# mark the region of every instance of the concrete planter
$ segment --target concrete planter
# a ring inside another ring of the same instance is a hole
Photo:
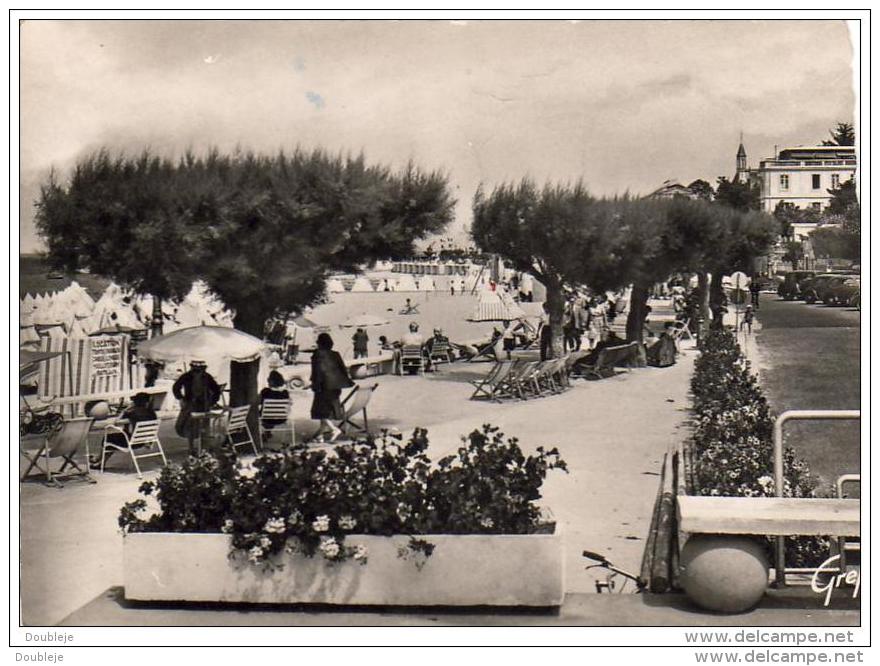
[[[422,537],[436,546],[431,556],[425,560],[407,550],[408,536],[380,536],[350,535],[345,542],[350,545],[363,544],[368,549],[369,561],[363,565],[355,561],[330,562],[319,555],[309,558],[297,553],[280,556],[281,570],[266,571],[242,561],[229,559],[231,537],[223,534],[165,533],[132,533],[124,537],[124,583],[126,599],[144,601],[234,602],[255,603],[310,603],[351,605],[456,606],[559,606],[563,600],[563,544],[558,525],[553,534],[511,535],[427,535]],[[397,555],[402,548],[407,554],[406,560]]]

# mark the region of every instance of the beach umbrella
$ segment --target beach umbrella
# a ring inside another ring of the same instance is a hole
[[[138,357],[166,363],[172,363],[180,361],[187,362],[194,359],[203,360],[210,365],[226,363],[230,361],[243,362],[253,361],[260,357],[267,346],[265,342],[255,337],[235,329],[217,326],[197,326],[179,329],[171,333],[153,338],[138,345]]]
[[[316,328],[321,326],[305,316],[300,314],[293,319],[293,321],[298,327],[305,328]]]
[[[39,365],[44,362],[48,361],[61,355],[63,352],[48,352],[20,349],[20,384],[26,384],[30,382],[39,370]]]
[[[378,326],[383,326],[389,324],[389,320],[378,316],[364,313],[359,315],[354,315],[341,324],[339,325],[345,328],[364,328]]]

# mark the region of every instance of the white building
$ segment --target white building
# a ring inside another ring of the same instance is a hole
[[[737,164],[736,179],[740,181],[747,180],[760,188],[761,209],[771,214],[780,202],[789,202],[800,208],[812,207],[821,210],[828,204],[831,198],[828,190],[833,189],[855,176],[857,162],[854,146],[816,146],[789,148],[780,151],[776,157],[761,160],[758,168],[748,169],[745,147],[740,143],[736,160]]]

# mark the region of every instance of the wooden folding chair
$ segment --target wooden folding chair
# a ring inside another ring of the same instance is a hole
[[[439,364],[450,363],[450,346],[448,342],[444,341],[440,341],[438,342],[434,342],[431,348],[429,359],[433,368],[436,370]]]
[[[401,347],[400,354],[399,366],[402,374],[406,373],[409,368],[416,367],[419,374],[424,374],[425,366],[425,359],[421,345],[405,345]]]
[[[241,406],[230,408],[226,429],[226,441],[232,447],[233,451],[237,453],[238,447],[245,446],[250,446],[256,456],[260,453],[253,438],[247,421],[251,407],[249,404]]]
[[[345,397],[342,402],[342,406],[344,410],[343,418],[339,426],[347,436],[352,429],[362,433],[369,433],[368,426],[367,407],[373,395],[379,384],[375,384],[367,389],[356,384]],[[355,423],[354,418],[356,418],[361,413],[363,421],[362,424]]]
[[[290,418],[291,402],[290,398],[282,398],[278,399],[267,399],[262,401],[260,409],[260,428],[261,440],[265,443],[267,434],[278,432],[289,431],[290,435],[290,445],[295,444],[295,438],[294,421]],[[275,425],[266,425],[269,423],[281,421],[284,421]]]
[[[475,399],[483,397],[493,400],[498,401],[500,397],[506,397],[511,395],[511,385],[509,381],[509,377],[517,361],[503,361],[496,363],[486,376],[478,380],[469,380],[475,389],[469,399]]]
[[[31,452],[20,446],[20,452],[29,462],[28,467],[19,479],[23,481],[32,476],[45,475],[46,483],[62,488],[58,479],[81,476],[94,483],[89,473],[87,437],[94,419],[90,417],[82,417],[64,421],[59,428],[47,434],[39,447]],[[84,468],[79,466],[74,457],[85,443],[85,459]],[[51,468],[52,458],[62,460],[60,468],[54,473]],[[68,467],[72,467],[73,471],[64,473]],[[35,467],[38,473],[31,474]]]
[[[672,332],[672,336],[676,343],[683,339],[694,340],[695,336],[690,329],[690,319],[688,319],[683,321],[679,320],[675,322]]]
[[[103,475],[107,450],[115,450],[129,453],[139,479],[143,477],[138,461],[142,459],[159,456],[163,459],[163,464],[168,465],[158,434],[161,421],[157,419],[148,421],[140,421],[136,423],[130,436],[123,428],[113,424],[106,426],[102,446],[100,471]],[[117,444],[109,439],[110,434],[119,434],[125,441],[125,445]],[[137,455],[134,451],[144,448],[148,449],[152,452]],[[151,451],[155,446],[159,451]]]

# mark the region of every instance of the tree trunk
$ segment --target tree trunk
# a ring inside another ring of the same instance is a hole
[[[163,333],[164,317],[162,310],[162,301],[161,297],[153,295],[153,306],[151,320],[151,337],[161,336]]]
[[[648,314],[647,303],[651,287],[651,285],[646,283],[638,282],[633,285],[626,325],[626,337],[628,342],[639,341],[639,364],[642,368],[646,363],[645,352],[643,342],[643,334],[644,324]]]
[[[722,310],[725,298],[724,294],[722,278],[724,271],[719,269],[713,272],[710,287],[710,306],[713,316],[710,328],[714,330],[723,328],[723,314]],[[715,315],[720,312],[719,316]]]
[[[561,285],[553,284],[548,280],[546,291],[546,303],[549,320],[551,328],[551,341],[550,358],[560,358],[565,354],[563,329],[564,325],[564,307],[565,301],[562,290]]]
[[[693,322],[695,326],[694,330],[698,332],[699,339],[703,338],[707,331],[711,316],[711,312],[709,306],[709,274],[705,271],[701,271],[697,273],[698,281],[698,288],[699,304],[698,311],[699,322]]]

